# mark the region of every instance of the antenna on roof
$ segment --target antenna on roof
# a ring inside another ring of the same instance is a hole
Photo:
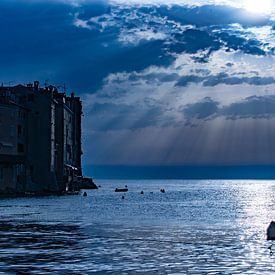
[[[65,93],[66,93],[67,87],[66,88],[66,83],[62,84],[64,85],[63,88]]]
[[[61,89],[65,94],[67,89],[67,88],[65,83],[62,85],[57,86],[58,89]]]

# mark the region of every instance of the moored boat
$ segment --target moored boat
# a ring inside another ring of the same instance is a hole
[[[128,188],[117,188],[116,187],[115,192],[128,192]]]

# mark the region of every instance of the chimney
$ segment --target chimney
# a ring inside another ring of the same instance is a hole
[[[34,90],[37,91],[38,91],[39,87],[39,81],[34,81]]]
[[[54,89],[55,88],[51,85],[48,86],[50,92],[52,93]]]

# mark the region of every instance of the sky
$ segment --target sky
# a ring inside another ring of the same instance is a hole
[[[73,91],[82,98],[84,111],[83,124],[84,165],[175,165],[258,165],[275,164],[275,71],[274,60],[275,48],[274,1],[266,0],[211,1],[159,0],[126,1],[82,0],[1,0],[0,5],[0,26],[1,32],[0,55],[0,81],[7,85],[40,80],[41,84],[50,83],[62,88],[66,83],[68,93]]]

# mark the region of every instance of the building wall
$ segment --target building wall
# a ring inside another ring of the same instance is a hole
[[[55,128],[53,124],[55,113],[52,107],[52,100],[51,96],[43,91],[39,90],[34,93],[33,101],[27,103],[30,110],[28,120],[29,120],[28,139],[28,149],[27,160],[32,182],[28,187],[30,191],[54,192],[58,190],[55,172],[53,168],[55,166],[53,153],[54,153],[53,147],[55,142],[52,140],[54,135],[51,131]]]
[[[26,125],[27,109],[15,103],[15,97],[10,95],[10,91],[6,90],[0,90],[0,192],[11,193],[22,191],[25,187],[26,182],[25,177],[26,139]]]
[[[73,152],[72,154],[73,148],[73,124],[72,122],[73,118],[73,114],[71,110],[66,105],[63,106],[64,116],[64,164],[73,166],[74,165],[73,160]]]
[[[17,155],[17,132],[16,134],[17,126],[17,118],[18,108],[12,105],[4,104],[0,104],[0,154],[4,154]]]
[[[81,119],[82,109],[80,99],[73,96],[69,97],[63,93],[59,93],[55,87],[39,88],[39,84],[36,81],[35,85],[8,87],[9,93],[13,94],[13,104],[0,104],[0,192],[5,192],[2,190],[19,190],[22,192],[62,192],[76,189],[75,181],[76,177],[81,175]],[[1,98],[1,92],[6,88],[0,87],[0,100]]]
[[[73,112],[73,158],[74,166],[78,168],[78,176],[82,176],[82,167],[81,160],[82,152],[81,131],[82,133],[81,125],[82,109],[82,105],[79,97],[74,97],[74,95],[72,95],[70,99],[71,99],[71,108]]]

